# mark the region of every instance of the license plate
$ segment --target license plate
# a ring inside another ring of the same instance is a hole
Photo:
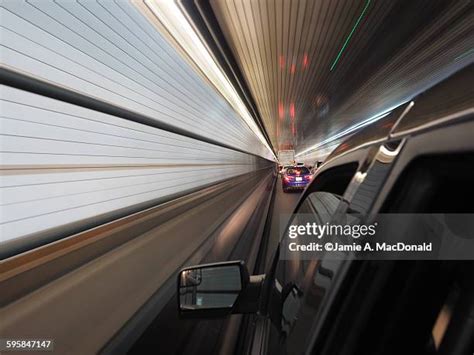
[[[296,181],[302,181],[302,177],[296,177]]]

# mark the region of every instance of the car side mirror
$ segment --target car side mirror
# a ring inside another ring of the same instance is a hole
[[[258,311],[260,303],[260,293],[262,285],[264,279],[264,275],[250,276],[246,267],[243,261],[232,261],[217,263],[199,265],[185,268],[180,271],[178,277],[178,307],[180,316],[184,318],[202,318],[223,317],[232,313],[253,313]]]

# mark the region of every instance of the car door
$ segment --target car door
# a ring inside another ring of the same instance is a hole
[[[345,260],[320,260],[310,257],[306,254],[297,252],[290,254],[281,249],[289,235],[287,229],[283,234],[283,238],[278,252],[274,260],[274,264],[270,298],[269,303],[269,313],[271,320],[271,325],[268,333],[267,354],[303,354],[309,345],[310,336],[315,330],[315,319],[322,313],[326,311],[325,305],[334,295],[335,290],[345,274],[346,264]],[[309,223],[325,224],[330,221],[341,203],[341,198],[357,170],[358,164],[354,163],[330,169],[320,174],[307,191],[292,218],[290,224],[302,225]]]

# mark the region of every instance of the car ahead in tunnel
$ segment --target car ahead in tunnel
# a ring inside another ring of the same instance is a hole
[[[178,279],[178,309],[181,317],[224,317],[232,313],[245,313],[238,353],[267,354],[472,354],[474,350],[474,253],[473,245],[474,179],[474,94],[472,83],[474,69],[472,65],[399,108],[378,122],[348,139],[328,157],[302,195],[265,275],[250,275],[245,265],[239,261],[202,265],[183,269]],[[320,254],[318,258],[312,258],[300,251],[292,254],[287,249],[292,225],[312,221],[322,225],[330,222],[371,224],[375,216],[387,214],[405,218],[395,228],[407,233],[414,232],[417,238],[430,238],[434,246],[431,261],[420,257],[376,259],[356,258],[352,253]],[[456,248],[450,250],[444,238],[446,233],[453,238]],[[210,279],[205,287],[187,274]],[[440,214],[444,217],[438,220],[424,218]]]
[[[308,168],[301,166],[296,166],[285,169],[282,175],[282,187],[284,192],[288,192],[290,190],[300,190],[305,188],[311,180],[312,175]]]
[[[279,170],[279,174],[282,176],[285,172],[288,169],[293,167],[293,165],[285,165]]]

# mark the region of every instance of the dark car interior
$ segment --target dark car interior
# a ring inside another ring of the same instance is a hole
[[[326,336],[321,335],[314,348],[314,354],[395,354],[406,353],[429,354],[465,354],[472,350],[474,291],[474,264],[470,261],[449,261],[397,261],[359,262],[354,266],[356,275],[348,281],[345,290],[339,299],[337,314],[329,320]],[[473,184],[473,170],[466,171],[465,167],[473,164],[472,155],[438,155],[417,158],[410,164],[397,181],[382,209],[383,213],[472,213]],[[448,169],[457,173],[447,175]],[[463,200],[458,199],[460,195],[465,196]]]

